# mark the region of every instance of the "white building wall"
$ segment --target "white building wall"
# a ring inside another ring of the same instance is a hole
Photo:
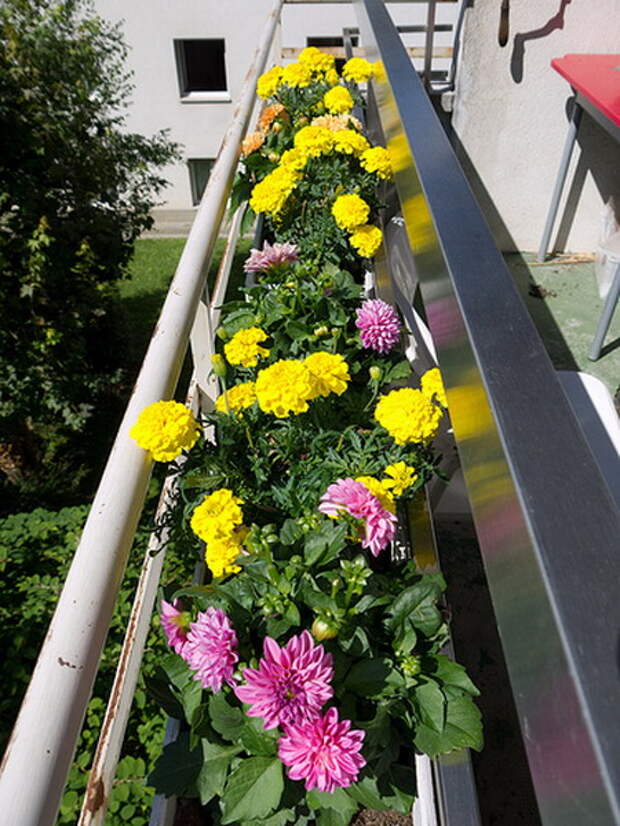
[[[510,38],[505,48],[498,45],[500,3],[493,0],[473,0],[466,13],[459,66],[453,123],[463,149],[462,160],[501,248],[535,250],[539,244],[567,130],[566,102],[571,95],[569,84],[549,66],[551,59],[569,53],[620,53],[620,0],[514,0],[510,5]],[[564,249],[575,251],[592,251],[596,246],[604,203],[614,197],[616,212],[620,214],[620,146],[599,126],[584,114],[566,189],[571,192],[567,210],[562,203],[557,221],[562,223],[551,239]]]

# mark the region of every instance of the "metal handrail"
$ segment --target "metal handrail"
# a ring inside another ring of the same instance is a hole
[[[609,825],[620,823],[620,737],[617,724],[620,690],[617,667],[617,636],[620,625],[620,603],[616,594],[620,524],[617,510],[535,328],[519,296],[440,123],[381,0],[354,0],[367,56],[380,67],[375,84],[381,122],[396,164],[395,180],[428,320],[447,388],[450,412],[542,819],[545,826],[583,826],[584,822]]]
[[[0,770],[0,809],[5,826],[52,826],[55,820],[129,553],[146,494],[152,463],[129,437],[129,431],[142,409],[157,400],[170,398],[176,386],[199,303],[205,289],[206,276],[239,156],[239,148],[255,103],[255,86],[258,75],[263,71],[277,25],[283,0],[274,0],[257,47],[241,93],[187,241],[110,456],[40,654]]]

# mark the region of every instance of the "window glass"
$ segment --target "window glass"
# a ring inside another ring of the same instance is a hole
[[[225,61],[225,41],[221,39],[190,39],[175,41],[175,51],[181,96],[186,96],[193,92],[223,92],[227,90],[227,85]]]
[[[205,189],[207,184],[211,169],[214,163],[213,159],[189,159],[188,163],[192,200],[194,206],[198,205]]]

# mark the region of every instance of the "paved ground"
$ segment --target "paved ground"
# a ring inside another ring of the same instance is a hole
[[[542,265],[535,264],[535,255],[529,253],[505,255],[507,264],[514,276],[519,290],[546,345],[551,358],[557,369],[580,370],[595,376],[604,382],[613,397],[620,389],[620,306],[618,307],[606,338],[601,357],[597,362],[589,361],[587,355],[603,305],[598,295],[593,262],[566,255],[549,260]]]

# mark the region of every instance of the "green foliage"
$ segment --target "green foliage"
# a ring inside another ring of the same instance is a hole
[[[156,170],[176,157],[177,149],[162,132],[149,139],[123,130],[124,113],[131,87],[124,65],[127,52],[118,29],[94,15],[87,0],[8,0],[0,6],[0,120],[3,125],[0,158],[0,265],[3,277],[0,294],[0,428],[14,455],[23,461],[41,460],[33,433],[48,440],[81,429],[93,412],[93,406],[120,381],[121,352],[114,344],[113,284],[124,275],[136,238],[151,223],[149,213],[166,182]]]
[[[32,512],[15,514],[0,520],[0,649],[3,653],[2,683],[0,693],[0,752],[4,749],[80,535],[88,510],[85,505],[53,512],[39,508]],[[148,819],[154,789],[146,783],[145,776],[161,752],[166,717],[145,689],[144,678],[140,678],[123,751],[111,792],[107,826],[143,826]],[[91,701],[89,705],[58,819],[59,826],[74,824],[77,818],[113,678],[148,537],[148,529],[144,525],[139,531],[121,590]],[[149,637],[145,651],[143,672],[155,672],[158,662],[165,662],[167,649],[159,630]],[[181,579],[190,577],[190,572],[170,558],[165,563],[167,574]],[[178,658],[169,657],[171,671]],[[180,701],[177,708],[182,714],[183,706]]]

